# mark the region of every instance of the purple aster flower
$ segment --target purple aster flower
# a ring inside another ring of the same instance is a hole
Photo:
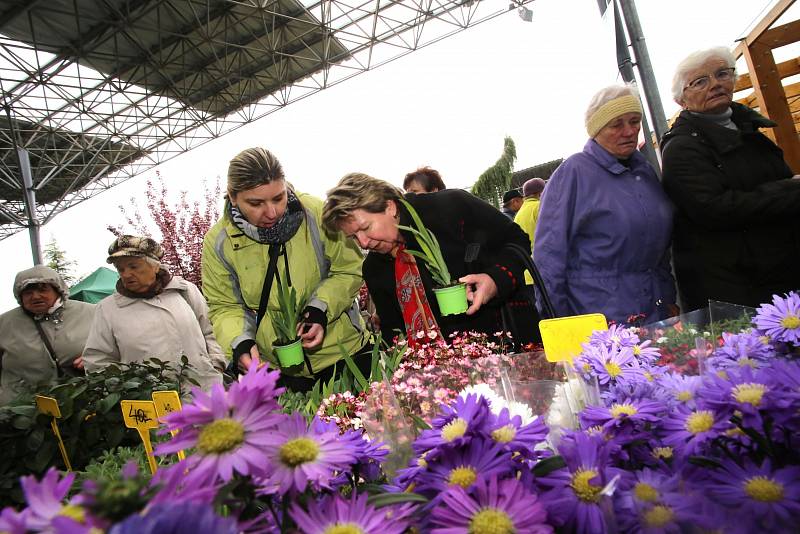
[[[775,341],[791,343],[795,345],[800,344],[800,295],[795,292],[790,292],[784,297],[774,295],[772,304],[763,304],[758,310],[753,322],[756,327]]]
[[[649,364],[653,364],[661,358],[661,352],[659,348],[651,346],[653,340],[647,340],[643,342],[632,346],[634,356],[644,363]]]
[[[224,518],[217,516],[211,507],[192,502],[174,502],[150,507],[144,515],[134,515],[115,525],[110,529],[109,534],[196,534],[200,532],[218,534],[237,534],[239,530],[236,520],[230,517]]]
[[[475,485],[475,491],[467,493],[462,487],[456,487],[445,493],[439,505],[433,509],[431,521],[434,526],[431,534],[462,534],[466,532],[478,534],[503,533],[528,534],[548,534],[554,531],[547,523],[547,512],[535,494],[526,489],[522,482],[514,478],[497,481],[497,477],[492,477]]]
[[[414,451],[418,454],[431,449],[444,446],[459,446],[469,441],[473,436],[486,433],[486,424],[489,419],[490,411],[488,403],[485,397],[474,394],[470,394],[465,397],[458,397],[452,405],[443,407],[441,414],[432,420],[431,429],[424,430],[413,444]]]
[[[628,533],[672,533],[679,534],[684,531],[683,528],[691,525],[704,524],[703,518],[698,516],[691,498],[682,491],[679,475],[665,473],[648,469],[633,472],[633,477],[615,499],[617,516],[622,531]]]
[[[54,468],[50,468],[39,482],[34,476],[25,476],[20,479],[22,488],[28,507],[19,514],[4,511],[0,523],[7,522],[10,531],[19,528],[20,522],[24,521],[24,531],[41,532],[56,532],[60,534],[81,534],[90,532],[96,523],[75,498],[65,503],[66,498],[75,478],[75,473],[70,473],[61,479],[58,471]]]
[[[525,457],[532,459],[537,456],[534,451],[535,447],[546,440],[549,430],[542,417],[538,417],[526,425],[522,425],[522,419],[520,415],[511,416],[508,408],[503,408],[494,420],[489,429],[489,434],[494,441],[504,445],[507,450],[518,452]]]
[[[350,533],[379,534],[403,534],[409,525],[408,517],[412,509],[408,505],[401,507],[387,507],[376,509],[367,503],[368,494],[356,495],[354,492],[350,499],[346,500],[338,494],[331,496],[325,496],[318,501],[311,501],[306,512],[297,502],[291,506],[289,514],[303,534],[326,534],[334,532],[345,534]]]
[[[601,426],[615,435],[619,435],[622,429],[641,432],[645,430],[646,426],[658,423],[665,407],[661,402],[642,400],[626,400],[613,403],[609,406],[587,406],[580,414],[581,421],[584,427]]]
[[[257,475],[263,472],[265,446],[281,417],[276,398],[284,389],[275,387],[279,372],[270,372],[266,365],[259,369],[254,366],[226,391],[221,384],[215,384],[209,394],[195,388],[193,402],[183,406],[181,411],[171,413],[164,417],[167,428],[161,432],[179,430],[178,434],[168,442],[156,447],[156,454],[164,455],[191,448],[196,451],[170,468],[187,472],[186,485],[195,487],[212,484],[218,480],[229,481],[235,472],[244,475]]]
[[[449,488],[455,486],[467,489],[473,486],[479,478],[493,476],[503,476],[511,474],[517,464],[512,459],[512,455],[502,444],[493,442],[482,438],[476,438],[464,446],[452,449],[432,460],[427,460],[427,469],[420,472],[416,478],[416,492],[434,497]]]
[[[623,384],[643,378],[643,371],[634,356],[632,347],[623,347],[589,346],[576,361],[576,369],[583,374],[587,373],[597,375],[599,385]]]
[[[662,421],[661,430],[664,445],[670,447],[672,452],[675,456],[684,457],[702,452],[708,444],[728,429],[727,418],[721,416],[712,409],[691,409],[685,406],[678,406]]]
[[[639,343],[640,339],[633,328],[622,326],[618,324],[611,324],[607,330],[602,330],[594,331],[585,345],[596,346],[604,346],[610,348],[614,346],[619,347],[632,347]]]
[[[772,407],[774,393],[767,373],[754,370],[749,367],[731,369],[726,372],[724,377],[714,374],[707,375],[698,391],[701,400],[699,404],[710,407],[729,417],[735,412],[740,413],[745,426],[762,429],[762,414]]]
[[[11,534],[28,534],[27,521],[28,511],[26,510],[19,512],[10,507],[6,507],[0,514],[0,532]]]
[[[606,530],[603,507],[604,489],[617,472],[609,467],[610,445],[599,436],[594,436],[581,432],[564,435],[559,446],[559,451],[567,464],[566,468],[554,471],[546,476],[537,478],[537,483],[543,490],[540,494],[543,503],[549,512],[551,521],[554,525],[564,526],[566,531],[590,534],[604,534]]]
[[[366,433],[361,430],[348,429],[342,432],[334,420],[324,421],[316,417],[311,423],[315,432],[320,433],[331,432],[339,435],[339,441],[353,450],[355,458],[352,468],[353,474],[357,473],[359,477],[369,481],[379,478],[382,474],[380,465],[390,453],[390,447],[383,442],[369,439]],[[342,472],[332,485],[336,486],[350,482],[350,472]]]
[[[727,333],[722,333],[723,344],[714,351],[713,357],[723,357],[735,361],[743,358],[747,358],[755,360],[765,361],[774,357],[775,353],[774,347],[769,342],[769,338],[765,337],[754,331],[749,331],[737,334]]]
[[[325,430],[320,432],[315,429],[316,419],[309,426],[300,414],[295,413],[284,417],[276,429],[273,429],[264,441],[264,449],[267,460],[267,475],[259,479],[264,494],[276,491],[281,494],[303,492],[310,483],[314,489],[331,488],[331,481],[337,472],[348,471],[356,460],[356,451],[348,439],[339,439],[338,430]]]
[[[658,380],[658,386],[666,393],[671,405],[683,405],[692,408],[696,408],[696,403],[697,391],[702,382],[701,376],[684,375],[672,372],[667,372]]]
[[[745,459],[743,467],[730,460],[725,459],[722,463],[723,468],[709,473],[710,481],[702,486],[714,500],[727,507],[736,517],[736,521],[749,526],[743,531],[752,532],[786,532],[795,531],[800,513],[800,467],[792,466],[773,470],[768,459],[760,467]]]

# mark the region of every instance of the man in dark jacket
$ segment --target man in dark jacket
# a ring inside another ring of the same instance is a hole
[[[684,109],[662,141],[664,188],[676,206],[673,252],[677,280],[684,307],[690,310],[707,306],[709,299],[754,306],[771,300],[771,296],[800,288],[800,183],[783,159],[782,151],[757,129],[776,125],[744,105],[731,102],[735,77],[733,57],[726,48],[715,48],[688,56],[679,67],[673,83],[673,96]]]

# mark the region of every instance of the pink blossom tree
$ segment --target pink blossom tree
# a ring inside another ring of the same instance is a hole
[[[159,241],[164,249],[164,256],[161,261],[173,275],[177,275],[201,287],[201,261],[203,237],[219,217],[219,200],[221,196],[221,187],[218,177],[211,188],[205,180],[202,182],[203,192],[202,201],[189,201],[187,191],[181,191],[177,203],[170,203],[165,179],[157,172],[155,181],[148,179],[145,194],[148,219],[143,215],[135,197],[131,197],[130,206],[120,205],[119,208],[125,223],[116,227],[109,224],[108,228],[114,235],[131,234],[147,236]]]

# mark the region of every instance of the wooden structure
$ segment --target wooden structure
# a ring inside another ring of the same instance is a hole
[[[752,89],[753,93],[737,101],[754,108],[778,124],[772,131],[764,131],[783,149],[785,159],[795,173],[800,173],[800,83],[795,83],[784,86],[783,79],[800,73],[800,57],[776,64],[773,53],[774,49],[800,41],[800,19],[775,27],[771,26],[794,4],[795,0],[780,0],[736,47],[734,51],[736,58],[744,57],[749,72],[739,76],[734,90],[738,92]]]

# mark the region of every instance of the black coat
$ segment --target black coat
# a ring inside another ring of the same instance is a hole
[[[418,195],[411,193],[405,195],[406,200],[413,206],[428,229],[437,237],[453,280],[468,274],[487,273],[498,287],[498,295],[472,316],[460,315],[441,317],[433,291],[434,283],[424,261],[417,260],[418,266],[429,304],[443,333],[447,335],[455,331],[476,330],[490,335],[503,329],[501,307],[508,302],[517,327],[515,341],[525,343],[538,340],[538,315],[532,304],[524,297],[525,285],[522,262],[511,253],[502,249],[506,243],[515,243],[530,251],[530,242],[524,231],[499,211],[479,198],[459,189],[449,189],[438,192]],[[388,341],[399,333],[405,334],[402,312],[396,296],[396,286],[394,272],[394,259],[391,255],[371,252],[363,263],[363,276],[380,318],[383,338]],[[408,249],[419,250],[419,245],[412,234],[402,231]],[[413,226],[410,215],[400,204],[400,225]]]
[[[800,288],[800,180],[790,180],[792,172],[784,161],[782,151],[757,129],[776,125],[746,106],[734,102],[732,118],[739,130],[735,131],[685,111],[681,113],[662,143],[664,189],[676,206],[673,251],[677,282],[685,308],[695,309],[707,306],[710,299],[752,306],[771,301],[771,295]]]

